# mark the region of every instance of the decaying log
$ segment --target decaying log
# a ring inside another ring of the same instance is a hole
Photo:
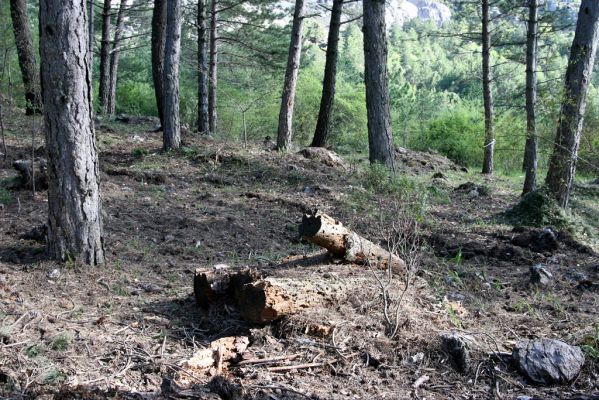
[[[200,268],[196,270],[194,285],[194,294],[198,305],[205,309],[214,304],[227,301],[237,306],[243,319],[249,322],[260,324],[266,324],[306,309],[338,300],[345,296],[351,289],[363,284],[363,278],[337,278],[333,276],[324,277],[282,278],[268,277],[263,279],[254,271],[247,269],[236,272],[232,271],[217,273]],[[317,330],[319,334],[326,335],[322,328]]]
[[[32,175],[31,160],[17,160],[13,162],[13,167],[19,174],[19,182],[15,187],[25,189],[31,189]],[[35,160],[35,189],[44,190],[48,188],[47,171],[47,160],[39,158]]]
[[[405,263],[402,259],[345,227],[342,223],[323,213],[317,212],[310,214],[305,214],[302,220],[299,230],[300,235],[305,239],[328,250],[333,256],[342,258],[350,262],[360,264],[370,263],[372,266],[385,269],[390,266],[396,272],[401,272],[405,271],[406,267]]]
[[[265,324],[296,313],[304,309],[310,308],[343,297],[351,286],[350,280],[332,280],[320,278],[307,278],[302,280],[278,278],[267,278],[243,285],[238,298],[240,314],[246,320],[254,323]]]
[[[197,304],[204,309],[208,309],[210,305],[218,301],[233,300],[237,299],[242,286],[255,281],[259,278],[259,274],[255,270],[247,269],[232,271],[228,268],[211,268],[213,269],[200,268],[196,269],[194,279],[194,293]]]

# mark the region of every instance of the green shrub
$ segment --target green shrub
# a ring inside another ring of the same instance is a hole
[[[117,112],[138,115],[152,115],[157,116],[157,109],[154,90],[151,84],[144,82],[137,82],[129,80],[119,81],[117,88]]]
[[[480,111],[467,108],[463,106],[457,106],[453,109],[450,109],[443,112],[437,117],[430,120],[423,136],[415,138],[411,145],[414,149],[426,151],[431,149],[437,151],[460,165],[471,166],[482,164],[483,148],[484,122]]]

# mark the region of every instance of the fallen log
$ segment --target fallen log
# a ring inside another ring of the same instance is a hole
[[[264,324],[295,314],[302,310],[325,304],[336,299],[343,297],[352,286],[352,280],[333,280],[321,278],[292,279],[280,278],[266,278],[242,286],[238,296],[240,314],[244,320],[255,323]]]
[[[385,269],[390,267],[396,272],[404,272],[406,269],[406,264],[402,259],[345,227],[342,223],[323,213],[317,212],[310,214],[305,214],[299,227],[299,232],[302,237],[308,241],[324,248],[328,250],[333,256],[345,259],[346,261],[358,264],[369,264],[377,268]]]

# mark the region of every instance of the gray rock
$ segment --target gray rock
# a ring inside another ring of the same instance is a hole
[[[443,350],[449,354],[456,369],[461,372],[467,372],[469,368],[471,358],[467,347],[466,338],[456,333],[442,333],[440,336]]]
[[[61,273],[60,274],[60,269],[56,268],[47,273],[47,277],[50,279],[57,279],[60,277]]]
[[[530,284],[539,284],[544,286],[550,283],[552,279],[552,275],[542,264],[537,264],[530,267]]]
[[[559,340],[547,339],[541,339],[537,340],[527,340],[518,342],[514,348],[512,354],[512,358],[519,371],[532,382],[539,384],[567,383],[572,381],[579,373],[585,361],[582,350],[578,347],[569,345]]]

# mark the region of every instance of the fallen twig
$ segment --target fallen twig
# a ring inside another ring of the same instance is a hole
[[[261,359],[251,359],[240,361],[237,365],[259,364],[263,364],[267,363],[294,359],[300,356],[302,354],[293,354],[291,355],[279,356]]]
[[[329,362],[311,363],[301,364],[286,366],[271,367],[267,368],[268,371],[273,372],[281,372],[293,370],[304,369],[318,367],[326,366],[334,363],[338,360],[334,360]]]

